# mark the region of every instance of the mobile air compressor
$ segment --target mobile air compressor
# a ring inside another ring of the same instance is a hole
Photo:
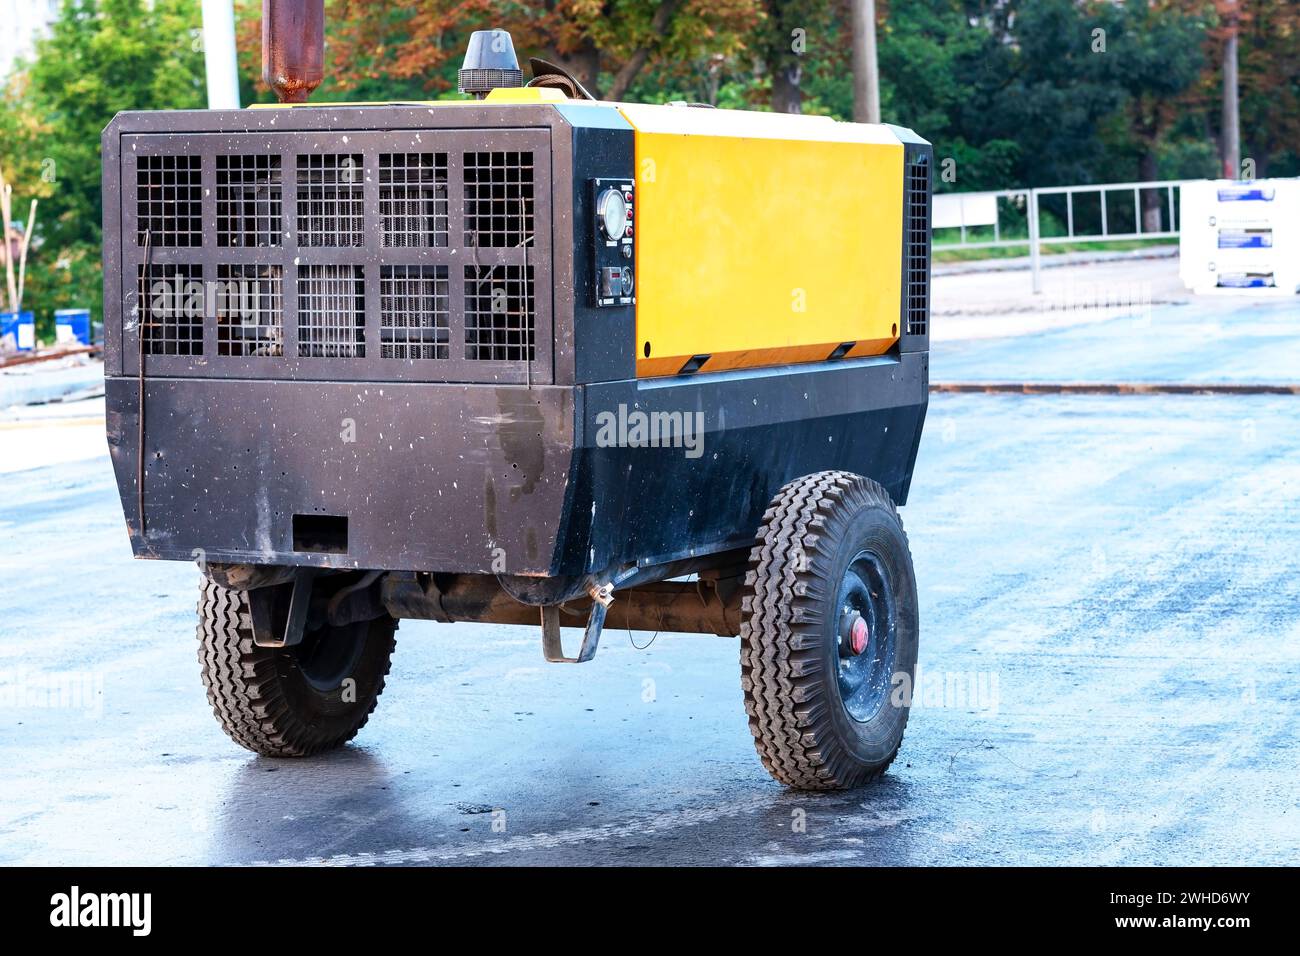
[[[535,59],[527,85],[503,30],[475,34],[461,79],[464,102],[310,105],[302,101],[319,80],[319,11],[287,33],[268,4],[266,77],[286,102],[266,109],[120,113],[104,132],[106,379],[109,445],[135,556],[200,562],[199,635],[203,675],[216,716],[233,740],[264,756],[301,756],[343,745],[367,720],[383,687],[400,618],[540,625],[546,660],[582,663],[595,655],[603,626],[738,636],[746,711],[761,761],[779,781],[803,789],[849,788],[880,775],[898,752],[909,709],[893,692],[916,666],[919,617],[912,560],[896,507],[906,501],[927,403],[932,147],[907,129],[806,116],[596,101],[564,70]]]

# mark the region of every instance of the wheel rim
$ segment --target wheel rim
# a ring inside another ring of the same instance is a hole
[[[345,678],[352,674],[364,648],[366,633],[366,622],[342,627],[325,626],[305,633],[302,642],[293,649],[293,656],[299,670],[310,685],[321,692],[336,690]]]
[[[836,630],[837,672],[839,695],[846,713],[855,721],[866,722],[872,719],[884,705],[890,693],[896,642],[896,606],[888,572],[879,556],[865,549],[856,555],[846,570],[838,591]]]

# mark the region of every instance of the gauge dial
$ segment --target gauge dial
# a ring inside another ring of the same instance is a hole
[[[600,225],[607,238],[616,239],[623,237],[627,223],[628,204],[621,189],[615,188],[608,188],[599,195],[597,211]]]

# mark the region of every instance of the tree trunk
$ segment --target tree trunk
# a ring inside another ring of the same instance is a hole
[[[1141,232],[1161,232],[1165,193],[1159,190],[1141,190],[1142,221]],[[1148,144],[1139,161],[1139,181],[1149,182],[1157,180],[1157,157],[1154,144]]]
[[[762,59],[765,71],[770,78],[770,107],[775,112],[798,114],[802,112],[802,61],[806,51],[807,40],[805,12],[800,3],[789,0],[766,0],[764,5],[767,21],[761,49]]]
[[[705,82],[705,102],[716,107],[721,83],[721,67],[724,59],[719,55],[711,57],[708,65]]]
[[[785,60],[774,65],[772,69],[772,82],[771,107],[774,112],[792,113],[797,114],[802,112],[801,65],[792,53]]]
[[[599,74],[599,52],[590,40],[585,40],[580,48],[563,57],[556,50],[548,50],[546,58],[567,70],[585,87],[596,95],[599,95],[599,87],[597,82]]]
[[[651,46],[643,46],[634,51],[616,75],[607,94],[607,98],[616,101],[622,99],[647,62],[652,51]],[[666,38],[682,0],[661,0],[651,23],[651,27],[657,38]]]

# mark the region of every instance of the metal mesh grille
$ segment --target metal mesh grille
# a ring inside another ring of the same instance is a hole
[[[146,232],[151,233],[151,244],[155,247],[189,247],[202,245],[202,202],[201,157],[189,155],[148,155],[139,157],[136,173],[137,181],[136,205],[138,225],[137,243],[144,246]]]
[[[387,247],[447,247],[448,240],[447,153],[405,153],[401,154],[381,154],[379,160],[379,194],[382,229],[382,246]]]
[[[912,335],[925,335],[928,327],[929,259],[929,186],[930,166],[923,156],[909,161],[908,178],[906,256],[907,291],[907,334]]]
[[[314,153],[297,155],[297,197],[298,245],[304,247],[362,247],[364,243],[364,168],[362,154],[326,154]]]
[[[250,357],[278,357],[283,355],[283,322],[282,271],[279,265],[217,264],[216,324],[217,354],[221,356]]]
[[[498,265],[481,269],[473,266],[465,266],[465,357],[470,360],[491,361],[531,361],[534,357],[534,307],[533,266],[510,265]]]
[[[275,247],[281,244],[283,231],[281,161],[280,155],[216,155],[216,191],[217,245],[221,247]]]
[[[450,299],[447,266],[390,266],[381,268],[380,289],[380,355],[385,358],[408,359],[448,359],[450,334]]]
[[[204,295],[201,266],[190,264],[155,264],[148,265],[148,274],[143,263],[137,268],[139,319],[144,337],[143,343],[145,354],[183,356],[201,355],[203,351],[203,315]]]
[[[318,265],[303,267],[299,274],[297,294],[298,308],[297,322],[298,356],[318,358],[361,358],[365,356],[364,337],[365,311],[364,267],[356,265]]]
[[[465,242],[468,246],[508,248],[521,246],[532,239],[534,231],[534,164],[532,151],[515,152],[467,152],[463,155]]]
[[[393,114],[377,109],[366,116],[377,128],[251,130],[213,114],[221,130],[128,133],[120,142],[120,185],[110,179],[108,197],[117,197],[123,229],[121,294],[108,299],[107,318],[121,329],[122,367],[132,374],[142,354],[148,375],[205,378],[371,382],[550,383],[555,379],[555,294],[565,302],[569,289],[553,290],[553,204],[560,196],[562,222],[570,221],[569,188],[552,193],[551,129],[427,127],[422,112],[400,130],[386,127]],[[166,279],[155,314],[137,327],[137,291],[142,311],[150,301],[147,285]],[[135,242],[137,235],[153,238],[148,248]],[[153,264],[149,277],[140,274],[141,264]]]

